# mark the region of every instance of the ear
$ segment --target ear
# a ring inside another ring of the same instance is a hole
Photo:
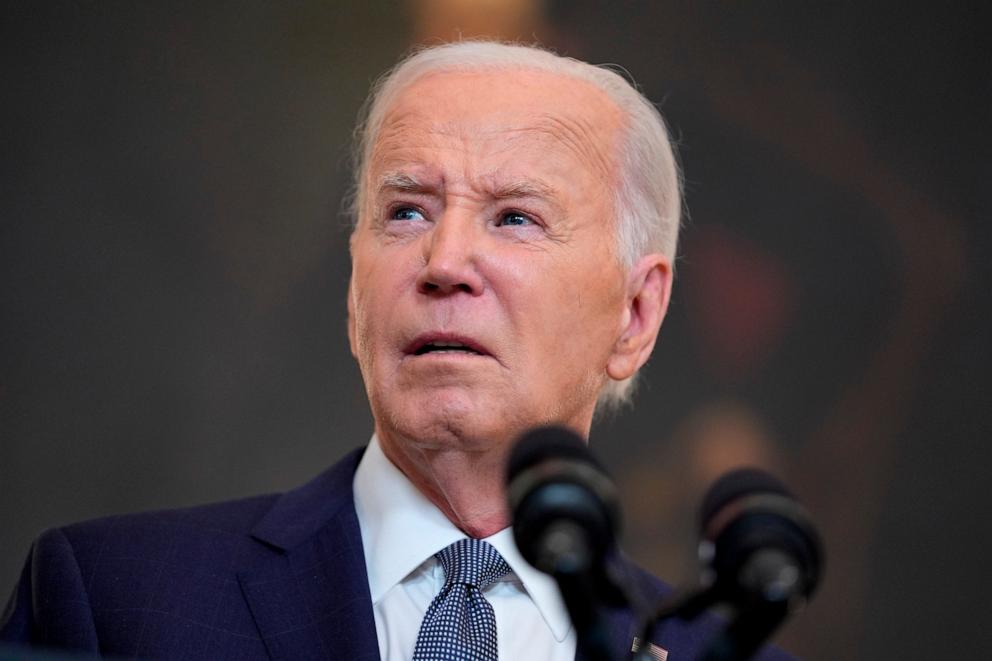
[[[351,265],[351,273],[349,280],[347,291],[347,331],[350,350],[352,356],[358,360],[356,338],[355,305],[354,279],[356,231],[354,228],[349,236],[348,246]]]
[[[673,280],[671,261],[659,253],[642,257],[629,272],[626,302],[619,337],[606,366],[606,372],[614,380],[622,380],[633,376],[648,359],[654,347],[659,330],[668,308]]]
[[[355,314],[352,282],[349,280],[347,295],[347,331],[350,350],[352,355],[357,359],[357,355],[355,323]]]

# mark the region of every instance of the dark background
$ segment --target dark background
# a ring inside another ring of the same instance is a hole
[[[788,648],[814,659],[981,658],[992,645],[990,577],[989,402],[990,175],[988,11],[984,7],[791,3],[697,4],[509,1],[467,19],[465,0],[425,0],[407,3],[212,3],[6,2],[0,8],[3,101],[0,115],[0,593],[12,587],[32,539],[44,528],[111,513],[185,505],[293,487],[369,438],[371,423],[358,373],[346,344],[347,225],[340,202],[349,187],[349,135],[370,82],[415,42],[486,33],[541,42],[588,61],[621,63],[662,108],[681,146],[689,212],[681,246],[674,303],[634,408],[595,426],[593,444],[623,484],[627,548],[643,563],[674,582],[690,575],[695,507],[708,481],[726,467],[749,461],[777,470],[807,503],[826,535],[830,566],[821,595],[779,638]]]

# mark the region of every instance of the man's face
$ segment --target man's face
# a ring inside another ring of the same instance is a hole
[[[507,444],[532,425],[555,422],[585,431],[625,318],[625,278],[617,260],[612,197],[621,115],[610,99],[587,83],[541,72],[494,72],[429,74],[404,90],[388,110],[371,155],[365,205],[353,237],[349,327],[352,351],[359,362],[383,445],[398,435],[426,447]]]

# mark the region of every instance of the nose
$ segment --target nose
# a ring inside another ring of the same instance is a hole
[[[449,295],[458,291],[477,296],[483,292],[484,281],[478,270],[478,260],[481,238],[471,218],[455,212],[449,212],[440,218],[428,234],[423,239],[424,265],[417,279],[417,286],[420,293],[432,295]]]

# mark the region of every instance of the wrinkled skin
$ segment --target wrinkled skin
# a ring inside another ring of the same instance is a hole
[[[509,525],[503,496],[504,462],[515,438],[534,425],[555,422],[587,435],[598,392],[607,378],[622,379],[633,374],[650,355],[669,298],[672,265],[661,254],[647,255],[626,272],[616,257],[612,194],[617,169],[615,159],[623,116],[608,97],[584,81],[537,71],[431,73],[404,89],[388,111],[370,157],[366,203],[351,241],[353,268],[349,294],[349,339],[365,380],[378,436],[386,455],[461,529],[480,538]],[[464,345],[440,351],[439,343]]]

